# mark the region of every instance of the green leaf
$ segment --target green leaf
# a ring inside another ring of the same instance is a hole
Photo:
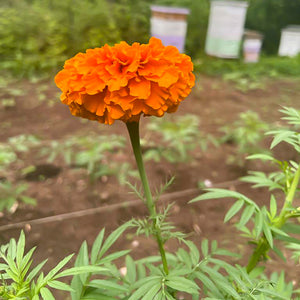
[[[15,239],[10,239],[9,245],[7,253],[7,256],[11,257],[13,261],[15,259],[16,255],[17,248],[17,244]]]
[[[108,280],[104,280],[96,279],[94,280],[92,280],[89,284],[88,282],[88,286],[93,287],[99,289],[104,289],[111,290],[109,289],[116,290],[122,292],[128,292],[128,288],[126,286],[122,286],[114,282]]]
[[[91,264],[95,264],[97,260],[98,256],[98,254],[100,250],[102,244],[105,231],[105,229],[102,229],[96,238],[93,244],[91,252]]]
[[[7,255],[6,260],[11,271],[12,272],[16,275],[18,276],[19,272],[14,260],[9,256],[8,257]]]
[[[260,292],[264,295],[268,295],[273,296],[276,298],[271,297],[274,299],[279,299],[277,300],[281,299],[285,300],[288,299],[284,296],[282,296],[276,291],[275,290],[273,291],[269,289],[259,288],[255,289]]]
[[[155,285],[159,283],[160,285],[161,283],[161,279],[163,279],[159,276],[154,276],[146,278],[145,283],[144,283],[130,296],[128,300],[138,300],[143,299],[142,297]]]
[[[290,243],[300,244],[300,239],[294,238],[289,236],[277,235],[276,238],[283,241]]]
[[[212,240],[211,245],[211,252],[215,252],[218,248],[218,242],[216,240]]]
[[[184,276],[191,273],[191,269],[189,268],[185,268],[184,266],[180,265],[178,268],[174,269],[171,270],[169,274],[169,276]]]
[[[87,293],[82,297],[81,297],[77,299],[84,300],[116,300],[116,298],[114,297],[109,296],[105,295],[102,294],[97,291],[92,291]],[[124,298],[124,300],[126,299],[128,298]],[[71,299],[73,300],[73,298]]]
[[[209,250],[208,249],[208,241],[207,239],[203,239],[202,243],[201,244],[201,250],[203,254],[204,257],[207,257],[208,255]]]
[[[276,227],[272,226],[270,228],[276,235],[275,237],[278,235],[288,236],[288,234],[282,230]]]
[[[219,297],[223,296],[218,292],[218,289],[211,279],[205,274],[201,272],[194,272],[195,275],[202,283],[208,290],[214,292],[215,295]]]
[[[223,275],[222,275],[215,270],[209,267],[205,266],[202,269],[208,274],[209,274],[210,277],[219,288],[219,289],[224,291],[230,295],[234,297],[234,299],[241,299],[239,295],[236,291]]]
[[[167,292],[165,292],[166,299],[169,300],[176,300],[174,297]]]
[[[108,263],[121,257],[128,254],[128,253],[132,251],[130,250],[124,250],[116,252],[115,252],[106,256],[100,260],[99,260],[98,264],[99,263],[103,264]]]
[[[271,156],[266,154],[254,154],[249,156],[246,158],[251,160],[252,159],[268,160],[272,161],[276,160]]]
[[[243,206],[244,205],[244,201],[245,200],[241,199],[237,201],[231,206],[231,207],[226,214],[224,220],[225,223],[230,220],[233,216],[237,214]]]
[[[13,281],[17,283],[19,282],[19,278],[18,274],[14,272],[10,269],[7,269],[6,272],[8,276],[9,274],[9,276]]]
[[[52,294],[49,289],[48,289],[44,287],[43,286],[40,290],[41,295],[44,300],[55,300],[54,296]]]
[[[67,269],[54,276],[53,279],[56,279],[68,276],[72,276],[87,273],[100,273],[108,270],[105,268],[97,266],[93,266],[89,265],[90,266],[80,266]]]
[[[89,265],[89,256],[87,243],[88,242],[84,241],[81,246],[77,257],[76,260],[75,265],[76,267],[81,266],[85,266]],[[82,273],[84,274],[80,274],[80,276],[79,276],[82,283],[86,283],[85,282],[89,275],[89,273]]]
[[[48,283],[47,282],[50,280],[58,278],[63,276],[60,276],[56,277],[55,275],[70,261],[73,256],[73,254],[70,255],[66,257],[55,266],[47,275],[46,277],[45,275],[44,282]],[[61,275],[63,272],[59,274]]]
[[[255,207],[251,205],[247,205],[244,210],[241,216],[240,221],[238,224],[238,226],[245,226],[251,218],[253,214],[255,211]]]
[[[270,228],[268,223],[265,220],[263,223],[263,231],[267,241],[268,241],[270,248],[273,248],[273,236]]]
[[[102,248],[99,253],[98,255],[98,259],[100,259],[113,244],[120,236],[125,230],[131,226],[131,222],[128,222],[124,224],[116,229],[116,230],[111,233],[105,241]]]
[[[39,264],[33,269],[31,271],[28,275],[26,279],[26,280],[30,282],[31,281],[32,281],[34,277],[35,277],[45,264],[47,261],[47,259],[43,261]]]
[[[21,262],[23,258],[25,246],[25,235],[23,231],[23,229],[20,234],[20,236],[17,244],[16,255],[16,263],[18,267],[21,265]]]
[[[270,209],[271,217],[274,218],[276,216],[277,212],[277,202],[275,197],[272,193],[270,200]]]
[[[249,274],[249,275],[252,279],[256,278],[262,274],[264,272],[265,268],[266,267],[255,267]]]
[[[256,215],[255,219],[255,223],[254,225],[255,229],[255,233],[256,239],[259,237],[262,231],[263,227],[263,223],[264,219],[263,215],[261,211],[259,211]]]
[[[162,275],[150,275],[152,276],[145,277],[141,279],[134,283],[133,287],[131,288],[136,289],[146,284],[151,281],[154,282],[161,282],[162,279],[163,281],[163,279]],[[162,273],[160,272],[159,272],[160,274]],[[150,264],[149,266],[151,266]]]
[[[48,285],[53,288],[56,289],[70,292],[74,291],[68,284],[55,280],[50,280],[52,281],[48,281]]]
[[[198,264],[200,258],[200,254],[197,247],[196,246],[192,241],[184,240],[185,244],[189,247],[190,251],[190,255],[191,261],[193,265],[194,266]]]
[[[181,248],[179,248],[176,254],[177,254],[178,259],[182,262],[190,269],[192,268],[192,263],[190,255],[188,252]]]
[[[146,270],[142,263],[137,263],[137,273],[138,279],[145,278],[146,276]]]
[[[212,189],[205,189],[206,193],[195,198],[190,201],[189,203],[205,200],[213,199],[226,198],[234,198],[239,200],[242,199],[247,203],[254,206],[257,211],[259,211],[259,208],[256,203],[247,197],[242,194],[237,192],[224,189],[214,188],[210,188]]]
[[[25,256],[23,258],[20,265],[19,266],[19,267],[22,272],[24,278],[32,262],[31,257],[32,259],[33,252],[35,251],[36,247],[33,247],[33,248],[29,250]]]
[[[273,250],[285,263],[286,261],[286,259],[284,255],[280,249],[275,246],[274,245]]]
[[[161,288],[161,284],[160,282],[155,284],[154,284],[144,296],[143,295],[143,300],[154,300],[155,298],[155,297]]]
[[[35,199],[31,197],[22,195],[21,197],[20,195],[20,198],[25,204],[36,205],[37,203],[36,199]]]
[[[217,286],[230,295],[234,297],[234,299],[243,299],[240,296],[232,286],[226,281],[218,280],[219,281],[215,282]]]
[[[134,260],[128,255],[127,255],[125,260],[126,264],[127,271],[126,276],[126,277],[130,283],[134,283],[136,280],[136,268]]]
[[[191,203],[199,201],[214,199],[227,198],[227,197],[236,198],[240,199],[242,195],[241,194],[237,192],[231,191],[224,189],[205,189],[206,193],[199,196],[188,202]]]
[[[282,230],[285,230],[283,231],[291,233],[295,234],[299,234],[300,232],[300,225],[299,225],[295,223],[285,223],[283,227],[282,226]]]
[[[289,131],[287,130],[285,131],[278,131],[273,133],[277,135],[275,135],[270,147],[270,149],[272,149],[281,142],[286,140],[287,139],[288,139],[295,134],[293,131]]]
[[[195,282],[191,280],[187,279],[183,277],[175,276],[167,276],[167,279],[165,283],[167,286],[177,291],[180,291],[185,292],[191,294],[198,294],[198,290],[199,288]]]
[[[73,276],[71,283],[71,287],[74,291],[71,292],[71,296],[72,300],[80,300],[83,289],[84,284],[82,282],[79,276]]]
[[[216,255],[220,255],[234,257],[239,257],[240,255],[238,254],[225,249],[218,249],[214,251],[213,254]]]

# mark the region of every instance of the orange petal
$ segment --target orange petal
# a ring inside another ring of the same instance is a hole
[[[167,91],[162,88],[160,88],[157,84],[153,83],[152,82],[151,89],[151,93],[150,95],[145,101],[146,104],[154,109],[158,109],[164,104],[166,97],[167,99],[169,95],[168,95]]]
[[[146,80],[142,80],[138,82],[136,79],[134,79],[130,81],[129,85],[130,95],[135,96],[141,99],[147,99],[150,95],[150,90],[151,84],[150,86],[150,81]]]
[[[167,88],[176,82],[177,82],[178,78],[178,71],[174,68],[170,68],[162,75],[158,81],[158,85],[162,87],[166,87]]]
[[[92,113],[94,113],[100,116],[103,115],[105,103],[104,102],[105,93],[97,93],[99,94],[91,95],[84,95],[83,98],[83,105],[86,110]]]

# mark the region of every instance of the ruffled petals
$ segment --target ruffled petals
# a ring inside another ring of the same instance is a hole
[[[194,85],[193,65],[189,56],[180,53],[176,47],[170,46],[165,47],[159,39],[152,37],[148,44],[135,43],[130,46],[125,42],[111,46],[105,45],[101,48],[89,49],[84,53],[79,53],[65,62],[64,68],[55,76],[55,83],[62,90],[61,101],[69,106],[72,114],[81,117],[107,124],[112,124],[116,120],[127,122],[137,122],[141,115],[162,117],[165,112],[175,112],[182,100],[187,97]]]

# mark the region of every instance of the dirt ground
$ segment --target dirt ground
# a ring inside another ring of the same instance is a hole
[[[146,212],[142,202],[137,202],[135,196],[128,193],[129,189],[119,185],[114,177],[105,176],[93,183],[89,181],[85,170],[68,167],[60,157],[50,165],[34,151],[30,153],[20,154],[21,162],[13,165],[12,173],[16,182],[26,182],[29,186],[28,195],[37,199],[37,205],[33,207],[21,203],[15,213],[4,213],[0,219],[0,242],[5,243],[12,237],[18,237],[21,228],[26,231],[27,247],[37,246],[34,258],[38,262],[48,257],[47,267],[51,267],[68,254],[77,252],[81,244],[85,239],[90,246],[100,230],[105,226],[107,234],[119,225],[132,218],[145,216]],[[252,189],[249,184],[238,182],[238,178],[246,174],[248,170],[269,170],[267,166],[248,161],[241,166],[226,163],[226,157],[236,154],[236,144],[224,144],[218,147],[211,145],[206,152],[194,151],[191,162],[173,164],[163,161],[159,163],[147,162],[146,169],[153,189],[161,184],[171,175],[175,175],[175,182],[161,199],[160,206],[175,201],[172,211],[171,219],[181,231],[189,234],[198,246],[203,238],[216,239],[222,247],[239,252],[244,258],[239,263],[246,263],[252,246],[248,246],[231,224],[224,224],[223,219],[227,209],[233,204],[232,200],[224,199],[188,204],[189,200],[201,193],[196,187],[199,181],[210,180],[213,186],[232,189],[244,193],[260,205],[269,205],[269,193],[264,189]],[[216,137],[222,136],[218,128],[233,123],[238,117],[239,113],[249,110],[256,111],[262,120],[271,124],[279,123],[281,115],[278,111],[282,105],[300,108],[300,90],[299,80],[285,79],[266,82],[264,89],[252,90],[245,93],[237,90],[234,85],[219,78],[212,78],[200,76],[192,93],[181,105],[176,114],[183,115],[189,113],[200,117],[200,130],[205,134],[210,134]],[[52,81],[33,83],[22,81],[17,87],[23,91],[22,95],[16,97],[16,107],[0,109],[0,142],[4,142],[10,137],[22,134],[36,135],[45,142],[53,140],[62,141],[70,136],[94,133],[109,135],[115,133],[127,137],[125,125],[117,121],[112,127],[93,122],[83,122],[69,113],[68,107],[59,102],[59,92]],[[132,256],[138,258],[158,252],[153,240],[128,234],[116,242],[115,249],[132,249]],[[285,270],[287,279],[293,281],[299,288],[300,268],[287,256],[287,264],[271,254],[272,259],[266,264],[268,272]],[[16,171],[30,165],[41,166],[44,181],[37,178],[25,178]],[[274,151],[279,159],[296,159],[295,154],[286,146],[278,146]],[[31,221],[37,219],[86,210],[93,209],[80,215],[64,215],[55,219],[46,219],[42,221]],[[148,118],[142,118],[141,133],[143,137]],[[132,154],[128,142],[128,157],[123,158],[134,163]],[[168,251],[174,251],[176,245],[172,242],[167,244]],[[270,138],[264,140],[264,147],[269,147]],[[2,227],[10,224],[17,224],[9,228]],[[40,86],[44,86],[42,98]]]

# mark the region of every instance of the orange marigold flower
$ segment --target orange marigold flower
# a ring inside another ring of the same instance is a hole
[[[138,121],[141,115],[163,116],[165,112],[174,112],[182,100],[187,97],[194,85],[195,78],[192,72],[193,65],[189,56],[179,53],[176,47],[172,46],[165,47],[159,39],[152,37],[148,44],[135,43],[130,46],[125,41],[112,47],[106,45],[101,48],[89,49],[84,53],[79,53],[65,62],[64,69],[59,72],[55,78],[56,85],[62,90],[61,101],[68,105],[73,115],[99,121],[100,123],[111,124],[116,120],[127,122]]]

